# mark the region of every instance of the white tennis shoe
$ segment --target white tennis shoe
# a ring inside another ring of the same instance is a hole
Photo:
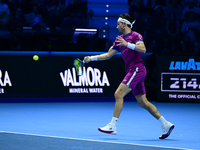
[[[113,126],[113,125],[109,123],[109,124],[104,127],[100,128],[98,128],[98,130],[104,133],[116,135],[117,133],[116,126]]]
[[[172,123],[168,122],[167,123],[167,124],[163,126],[162,127],[162,133],[160,137],[158,138],[160,139],[164,139],[168,137],[174,128],[175,127]]]
[[[175,127],[172,123],[168,122],[167,123],[167,124],[163,126],[162,127],[162,133],[160,137],[158,138],[160,139],[164,139],[168,137],[174,128]],[[98,128],[99,131],[104,133],[116,135],[117,134],[117,130],[115,125],[114,127],[113,125],[109,123],[109,124],[104,127]]]

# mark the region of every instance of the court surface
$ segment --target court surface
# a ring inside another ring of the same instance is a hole
[[[0,150],[80,150],[150,150],[161,150],[184,149],[200,149],[200,103],[160,103],[152,102],[159,110],[167,120],[175,124],[175,128],[171,134],[167,139],[161,140],[158,138],[161,133],[161,124],[155,119],[145,110],[139,107],[136,101],[125,101],[123,110],[117,124],[117,135],[111,135],[99,132],[97,127],[102,127],[109,123],[112,117],[114,105],[114,101],[105,102],[105,98],[103,102],[73,102],[29,103],[0,103]]]

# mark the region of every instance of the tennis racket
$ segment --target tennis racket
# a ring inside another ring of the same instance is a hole
[[[83,68],[85,63],[83,59],[83,61],[78,58],[77,57],[74,61],[74,65],[77,75],[80,76],[83,74]],[[85,58],[88,59],[88,58],[89,57]]]

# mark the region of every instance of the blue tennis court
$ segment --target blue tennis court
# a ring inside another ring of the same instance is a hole
[[[153,102],[166,119],[175,124],[175,129],[167,139],[161,140],[158,138],[161,133],[161,124],[156,120],[145,110],[139,107],[136,101],[125,101],[123,110],[117,124],[117,135],[110,135],[99,132],[97,129],[109,123],[113,114],[114,102],[108,98],[108,102],[105,102],[107,98],[104,98],[104,102],[71,102],[27,103],[0,103],[0,149],[3,150],[60,150],[103,150],[118,149],[122,150],[133,149],[141,150],[188,149],[193,149],[198,150],[200,146],[200,121],[200,103],[159,103]]]

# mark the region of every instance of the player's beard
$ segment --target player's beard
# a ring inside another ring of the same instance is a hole
[[[124,30],[125,29],[120,28],[118,29],[120,34],[123,34]]]

